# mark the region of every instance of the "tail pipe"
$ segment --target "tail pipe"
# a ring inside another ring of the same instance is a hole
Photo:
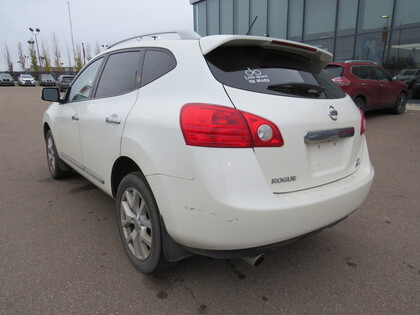
[[[260,265],[263,261],[265,257],[266,256],[262,253],[255,256],[247,257],[242,257],[241,259],[245,262],[251,265],[252,266],[256,267]]]

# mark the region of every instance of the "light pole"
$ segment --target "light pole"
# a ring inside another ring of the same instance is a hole
[[[37,50],[38,58],[40,66],[41,68],[42,66],[42,64],[39,52],[38,42],[37,40],[37,36],[40,32],[40,29],[39,28],[35,28],[35,31],[34,29],[30,27],[29,30],[33,33],[31,34],[35,35],[35,39]],[[29,41],[28,42],[29,44]]]
[[[383,29],[382,37],[383,47],[381,64],[384,64],[385,53],[387,40],[388,38],[388,26],[389,16],[387,15],[382,15],[379,17],[385,19]]]
[[[70,8],[70,4],[68,0],[67,1],[68,10],[69,18],[70,27],[71,37],[73,53],[73,60],[75,56],[75,49],[74,40],[72,24],[71,13]],[[71,64],[70,65],[71,67]]]

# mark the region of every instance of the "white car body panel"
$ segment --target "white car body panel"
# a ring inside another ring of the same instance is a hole
[[[154,192],[169,233],[177,242],[192,248],[212,250],[230,250],[250,248],[279,242],[320,229],[349,215],[363,203],[370,189],[374,175],[365,146],[362,162],[357,172],[341,180],[317,187],[289,193],[274,194],[268,186],[259,168],[256,158],[251,149],[232,149],[219,152],[210,148],[191,148],[191,153],[194,157],[196,176],[195,180],[186,180],[160,175],[146,177]]]
[[[95,99],[84,102],[84,110],[79,113],[80,121],[80,131],[81,147],[83,158],[83,163],[86,173],[100,183],[99,187],[104,190],[109,194],[112,194],[111,183],[111,174],[114,163],[120,156],[121,139],[123,132],[126,118],[136,101],[138,93],[138,89],[129,93],[117,96]],[[120,123],[113,123],[105,122],[107,118],[119,119]]]
[[[55,111],[52,119],[54,122],[54,127],[53,131],[56,144],[59,155],[66,161],[70,161],[79,168],[82,164],[82,156],[80,144],[80,128],[79,121],[75,119],[78,112],[80,112],[80,108],[85,104],[75,103],[62,104],[54,103]]]
[[[266,177],[267,182],[272,188],[273,192],[285,192],[305,189],[325,184],[347,176],[356,171],[362,152],[360,130],[361,116],[359,110],[354,106],[348,106],[351,100],[348,96],[342,99],[311,99],[273,95],[257,93],[233,88],[225,87],[225,88],[233,103],[239,109],[256,114],[263,117],[268,117],[277,125],[285,140],[284,146],[277,148],[254,148],[255,152],[262,170]],[[352,137],[335,141],[313,144],[304,144],[304,137],[306,132],[341,128],[354,127],[356,134]],[[333,106],[339,113],[336,122],[328,116],[328,106]],[[296,177],[294,181],[283,182],[271,185],[272,179]]]

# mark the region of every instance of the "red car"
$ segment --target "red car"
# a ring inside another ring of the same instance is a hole
[[[356,105],[364,111],[387,108],[391,108],[394,114],[402,114],[405,110],[407,99],[407,94],[408,86],[400,80],[393,79],[389,73],[384,70],[381,66],[373,62],[348,60],[344,62],[333,62],[328,64],[324,70],[329,74],[332,79],[341,89],[352,97]]]

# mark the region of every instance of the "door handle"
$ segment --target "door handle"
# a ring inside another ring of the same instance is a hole
[[[76,114],[72,115],[72,120],[77,121],[79,120],[79,116],[78,113],[74,113]]]
[[[121,119],[117,116],[115,115],[113,115],[109,117],[106,117],[105,121],[107,122],[105,123],[115,124],[119,124],[121,123]]]
[[[368,86],[368,83],[362,83],[362,86]]]
[[[385,87],[385,85],[381,84],[380,83],[380,87]]]

